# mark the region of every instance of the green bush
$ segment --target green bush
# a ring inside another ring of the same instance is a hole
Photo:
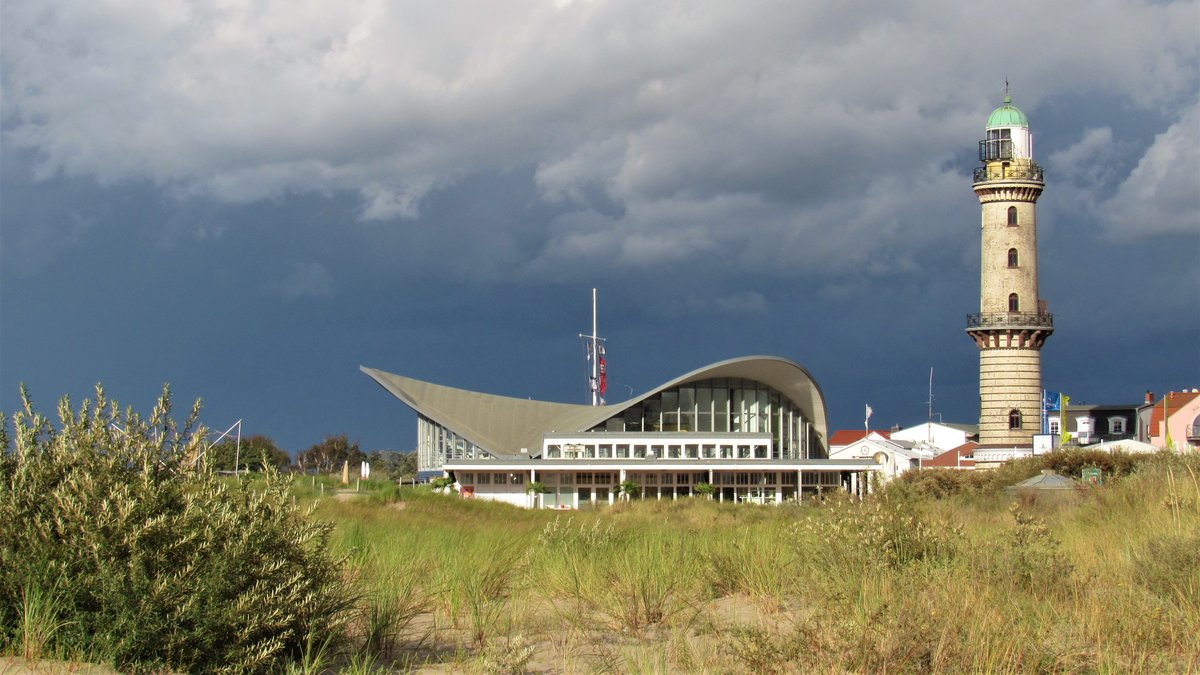
[[[140,671],[167,669],[191,672],[258,672],[270,670],[301,654],[309,637],[336,634],[350,600],[343,592],[341,564],[326,552],[332,526],[308,520],[288,495],[289,480],[272,470],[254,484],[224,480],[192,470],[204,436],[195,426],[199,401],[182,429],[173,421],[167,387],[148,420],[108,402],[98,386],[95,401],[73,412],[66,398],[59,404],[59,429],[34,410],[23,389],[24,410],[14,416],[13,441],[0,426],[0,483],[0,537],[0,637],[13,652],[26,649],[28,597],[53,598],[53,603],[41,603],[37,619],[54,631],[42,637],[41,654],[94,654],[123,670]]]
[[[917,563],[938,564],[953,560],[963,540],[962,525],[928,520],[918,503],[908,499],[896,499],[886,496],[861,503],[837,503],[830,507],[826,519],[810,518],[794,527],[793,537],[800,549],[801,557],[830,568],[842,568],[848,565],[855,568],[899,568]]]
[[[997,538],[1000,546],[995,547],[991,570],[998,580],[1011,582],[1024,589],[1041,593],[1060,590],[1069,582],[1073,572],[1073,566],[1058,540],[1044,521],[1023,509],[1020,504],[1014,503],[1009,510],[1014,524]]]
[[[1075,448],[1064,448],[1046,454],[1014,460],[988,471],[967,471],[956,469],[933,468],[906,472],[884,488],[889,493],[899,490],[910,490],[920,496],[941,499],[959,495],[994,494],[1009,486],[1036,475],[1043,469],[1051,469],[1062,475],[1079,479],[1084,468],[1099,468],[1106,480],[1130,475],[1146,464],[1160,460],[1154,455],[1142,455]]]

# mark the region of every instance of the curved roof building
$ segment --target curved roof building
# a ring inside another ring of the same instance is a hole
[[[677,377],[643,394],[615,404],[596,406],[536,401],[463,390],[363,367],[362,371],[418,414],[418,461],[421,471],[438,470],[455,477],[465,493],[520,503],[527,500],[523,486],[534,479],[554,489],[537,500],[545,506],[578,506],[582,501],[612,501],[617,485],[635,477],[643,492],[652,486],[653,496],[689,494],[697,483],[720,485],[730,480],[730,499],[775,500],[801,495],[807,472],[813,487],[858,484],[858,473],[877,467],[862,461],[831,463],[828,458],[828,429],[824,395],[808,371],[793,361],[776,357],[752,356],[718,362]]]

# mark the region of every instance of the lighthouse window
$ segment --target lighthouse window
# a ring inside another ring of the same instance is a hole
[[[1018,254],[1017,249],[1011,248],[1008,252],[1008,268],[1014,268],[1018,267]]]
[[[1014,409],[1009,411],[1009,429],[1021,429],[1021,414],[1019,410]]]
[[[1008,302],[1008,308],[1009,312],[1019,312],[1019,299],[1017,294],[1014,293],[1009,295]]]
[[[1007,224],[1010,226],[1014,226],[1018,225],[1018,219],[1017,208],[1014,206],[1010,206],[1007,211]]]

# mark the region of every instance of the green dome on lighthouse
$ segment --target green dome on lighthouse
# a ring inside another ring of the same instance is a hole
[[[1004,98],[1004,104],[992,112],[988,119],[986,128],[1007,127],[1019,127],[1028,128],[1029,124],[1026,115],[1018,108],[1011,104],[1012,99],[1007,94]]]

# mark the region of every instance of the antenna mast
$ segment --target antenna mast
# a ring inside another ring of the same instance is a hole
[[[604,396],[606,389],[605,339],[598,336],[597,325],[597,299],[596,289],[592,288],[592,332],[588,335],[580,334],[579,337],[585,341],[586,353],[588,364],[588,382],[589,404],[593,406],[605,405]]]
[[[927,442],[932,442],[932,404],[934,399],[932,391],[933,373],[933,367],[930,368],[928,395],[927,405],[928,409],[927,432]]]

